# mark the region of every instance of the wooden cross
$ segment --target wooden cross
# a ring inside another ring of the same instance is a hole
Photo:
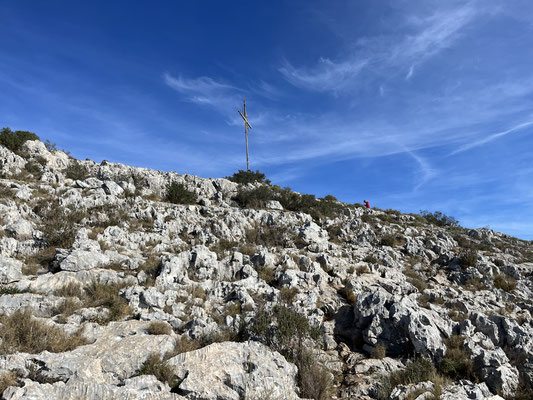
[[[238,110],[238,112],[243,119],[244,121],[245,134],[246,146],[246,155],[247,171],[249,171],[249,166],[248,145],[248,128],[252,130],[252,127],[248,121],[247,118],[246,107],[246,103],[244,98],[244,104],[242,114],[240,110]]]

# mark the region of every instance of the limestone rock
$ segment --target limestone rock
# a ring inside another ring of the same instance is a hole
[[[180,393],[187,399],[224,400],[240,400],[244,394],[249,398],[268,398],[294,400],[299,399],[294,380],[297,370],[295,366],[287,362],[280,354],[257,342],[236,343],[232,342],[214,343],[199,350],[181,354],[172,358],[168,362],[174,369],[179,377],[183,379],[179,386]]]

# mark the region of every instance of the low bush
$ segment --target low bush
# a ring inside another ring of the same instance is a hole
[[[378,263],[378,259],[374,256],[372,255],[368,255],[362,260],[370,264],[374,264]]]
[[[256,188],[248,190],[242,189],[244,188],[239,188],[237,193],[232,199],[238,203],[240,207],[245,208],[264,208],[267,201],[276,200],[276,195],[271,187],[262,185]]]
[[[476,250],[472,250],[468,249],[470,250],[465,250],[460,253],[459,258],[459,263],[461,267],[461,268],[465,269],[469,267],[474,267],[477,265],[477,261],[478,255]]]
[[[152,335],[169,335],[173,332],[169,324],[165,322],[161,321],[152,321],[149,325],[147,329],[147,332]]]
[[[285,226],[257,226],[256,228],[248,229],[246,230],[245,235],[246,243],[257,245],[261,245],[268,248],[272,247],[279,248],[284,248],[293,246],[297,240],[297,234],[291,231]]]
[[[80,330],[74,334],[70,335],[66,334],[63,330],[53,325],[49,325],[33,318],[30,311],[27,310],[23,311],[17,311],[10,315],[2,315],[0,318],[0,336],[3,340],[0,344],[0,355],[13,354],[19,352],[23,352],[33,354],[38,354],[45,350],[56,353],[69,351],[79,346],[87,343]]]
[[[384,344],[380,343],[373,348],[371,353],[371,357],[377,359],[383,359],[386,355],[386,347]]]
[[[33,210],[40,218],[40,229],[43,233],[44,238],[48,247],[70,248],[74,242],[77,231],[77,225],[88,215],[86,210],[81,209],[73,210],[70,208],[60,205],[59,201],[42,200],[37,203]]]
[[[31,140],[40,140],[40,138],[34,133],[26,131],[13,131],[9,128],[5,127],[0,130],[0,145],[4,146],[13,152],[19,154],[22,146],[26,141]]]
[[[294,288],[289,288],[285,287],[281,289],[280,290],[280,302],[283,304],[287,304],[287,305],[291,304],[294,298],[298,293],[298,289],[293,287]]]
[[[334,381],[332,373],[318,360],[310,350],[301,348],[296,357],[294,362],[298,368],[296,379],[297,384],[300,389],[300,397],[316,400],[327,400],[332,398],[333,392],[333,383]]]
[[[120,320],[126,316],[131,314],[131,310],[126,300],[119,296],[118,292],[124,287],[124,285],[118,284],[106,285],[93,281],[85,290],[85,296],[83,300],[85,307],[104,307],[108,309],[109,313],[107,319],[101,322],[106,323],[110,321]]]
[[[42,167],[37,163],[32,161],[26,163],[24,169],[28,172],[33,175],[34,178],[39,179],[40,179],[43,173],[42,171]]]
[[[136,375],[154,375],[159,381],[163,382],[167,382],[171,388],[177,386],[178,383],[172,367],[165,362],[158,354],[152,353],[146,360],[138,371]]]
[[[186,186],[177,182],[173,182],[168,184],[166,190],[165,200],[171,203],[178,204],[197,204],[197,194],[189,190],[188,190]]]
[[[509,275],[505,274],[498,274],[493,277],[493,281],[494,287],[499,288],[497,289],[502,289],[507,292],[511,292],[515,290],[517,285],[516,279]]]
[[[454,218],[455,217],[448,216],[439,211],[431,212],[425,210],[421,210],[420,215],[426,219],[426,221],[434,225],[442,227],[449,226],[451,227],[459,225],[459,221]]]
[[[409,362],[408,362],[405,369],[395,371],[387,375],[382,376],[380,384],[376,394],[376,398],[382,400],[388,400],[392,392],[397,386],[402,385],[416,384],[421,382],[432,381],[435,383],[434,392],[441,389],[436,386],[442,382],[442,378],[440,378],[435,367],[432,362],[424,358],[418,358]]]
[[[225,178],[236,183],[242,184],[246,184],[258,182],[261,183],[270,184],[271,182],[270,180],[266,179],[266,175],[258,170],[254,172],[250,170],[244,171],[246,170],[239,170],[231,176]]]
[[[447,347],[445,355],[440,361],[438,367],[441,373],[455,380],[463,379],[467,379],[476,383],[477,378],[474,373],[472,360],[469,353],[465,348],[464,343],[465,338],[461,336],[452,336],[444,341]]]
[[[383,246],[388,246],[393,247],[397,244],[396,237],[394,234],[385,234],[381,239],[380,244]]]
[[[76,180],[86,180],[89,176],[89,171],[87,167],[78,160],[71,160],[71,161],[65,171],[65,177],[69,179]]]
[[[409,267],[404,270],[404,274],[407,278],[408,282],[412,284],[414,286],[421,292],[427,288],[427,285],[425,277]]]
[[[354,291],[350,288],[349,288],[345,286],[338,290],[338,294],[341,296],[351,305],[355,304],[357,298],[356,297]]]

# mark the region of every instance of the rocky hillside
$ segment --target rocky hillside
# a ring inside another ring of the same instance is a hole
[[[0,340],[0,389],[4,399],[197,399],[207,400],[270,399],[532,399],[533,367],[533,245],[488,229],[466,230],[433,216],[407,215],[336,202],[333,196],[319,200],[263,183],[240,184],[224,179],[205,179],[105,162],[79,161],[36,140],[12,150],[0,145]]]

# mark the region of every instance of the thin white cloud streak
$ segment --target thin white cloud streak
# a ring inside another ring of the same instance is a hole
[[[414,67],[412,64],[411,67],[410,67],[408,72],[405,78],[405,80],[410,80],[413,75],[414,71]]]
[[[451,10],[442,10],[424,18],[411,18],[408,22],[409,27],[419,30],[415,34],[409,35],[399,42],[390,37],[374,37],[359,39],[356,44],[357,51],[349,54],[347,58],[334,61],[325,57],[320,57],[318,63],[311,67],[305,66],[297,68],[286,60],[278,71],[293,85],[299,87],[315,91],[330,91],[335,93],[352,89],[359,75],[366,71],[387,77],[391,74],[390,70],[405,70],[406,66],[411,65],[406,80],[410,79],[414,71],[414,61],[419,64],[451,45],[458,37],[461,30],[476,18],[480,11],[470,4]]]
[[[223,83],[218,82],[212,78],[203,76],[201,77],[188,79],[181,76],[175,77],[166,72],[163,76],[165,84],[171,88],[184,95],[188,101],[197,104],[210,106],[221,112],[226,113],[237,106],[242,99],[242,91],[237,87]]]
[[[327,58],[320,58],[317,66],[310,68],[295,68],[287,60],[279,70],[288,81],[295,86],[311,89],[317,91],[339,91],[348,83],[360,74],[363,69],[370,60],[366,59],[358,60],[352,60],[340,62],[334,62]]]
[[[414,159],[417,163],[420,169],[422,176],[420,180],[413,190],[415,192],[419,190],[423,185],[435,177],[438,173],[436,169],[432,168],[428,161],[424,158],[418,155],[414,152],[407,150],[406,153]]]
[[[529,121],[515,126],[507,130],[500,132],[492,134],[480,140],[475,141],[464,145],[453,151],[448,155],[453,155],[469,150],[473,148],[478,147],[502,137],[512,133],[523,129],[529,126],[533,125],[533,121]]]

